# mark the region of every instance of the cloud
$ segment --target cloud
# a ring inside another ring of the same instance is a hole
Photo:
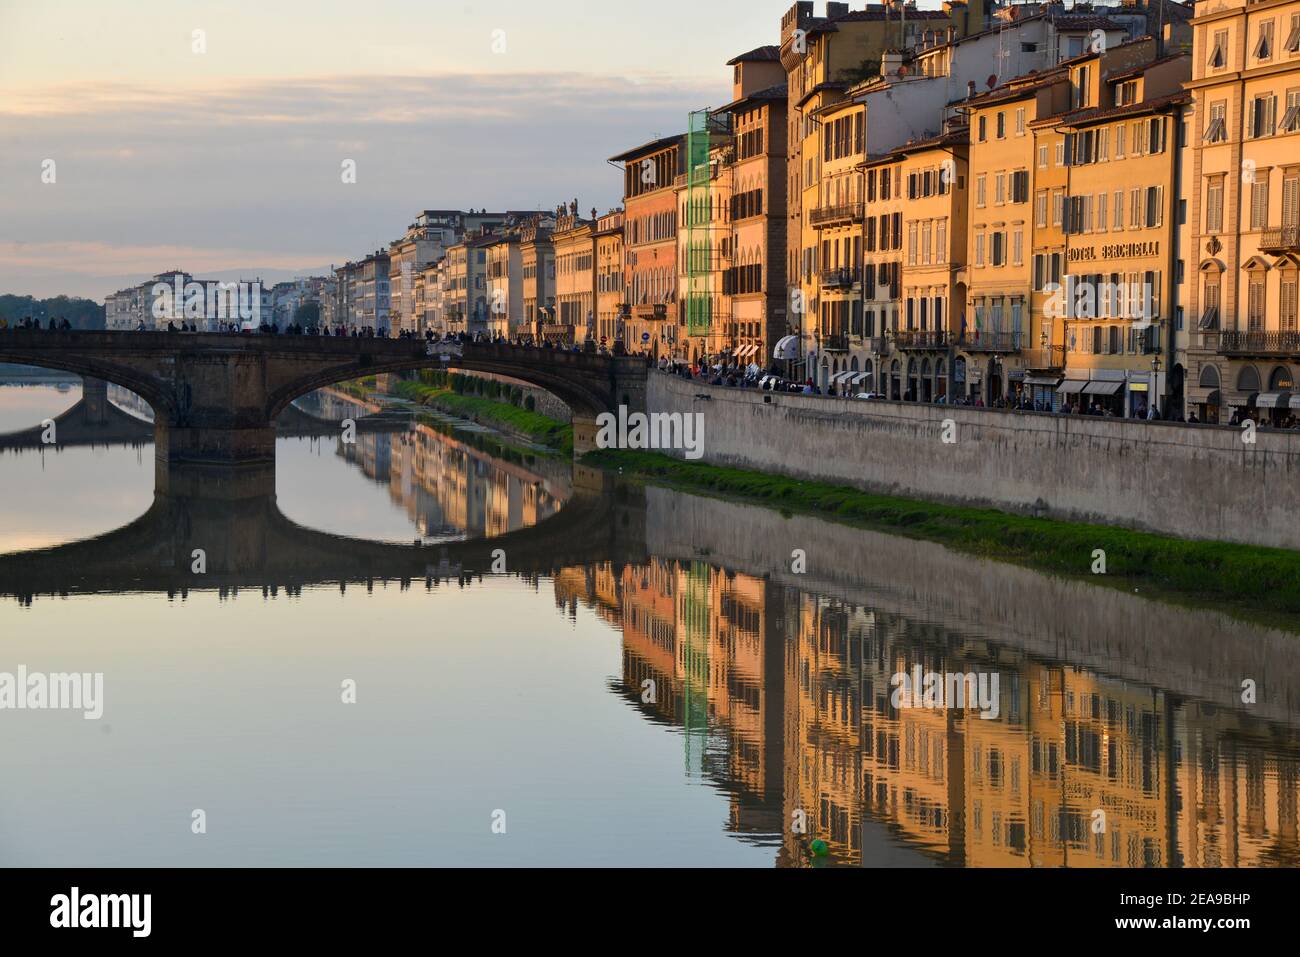
[[[684,129],[688,110],[721,103],[725,91],[664,77],[494,73],[403,76],[323,77],[171,89],[116,83],[21,92],[0,102],[0,137],[8,145],[0,159],[0,291],[102,295],[114,290],[103,283],[139,268],[139,281],[164,268],[279,268],[355,258],[399,236],[419,208],[545,208],[577,196],[583,209],[618,204],[622,180],[604,159],[640,142]],[[56,182],[41,182],[41,163],[56,160]],[[356,161],[357,183],[342,183],[342,163]]]

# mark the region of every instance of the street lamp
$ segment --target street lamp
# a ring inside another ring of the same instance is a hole
[[[1153,373],[1153,379],[1151,385],[1152,390],[1150,401],[1155,403],[1160,393],[1158,388],[1159,378],[1159,374],[1162,367],[1161,357],[1158,354],[1152,358],[1151,366]]]

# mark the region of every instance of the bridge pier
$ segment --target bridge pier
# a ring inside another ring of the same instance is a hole
[[[82,404],[85,423],[89,425],[102,425],[107,422],[109,402],[107,394],[107,381],[90,377],[83,377],[83,383]]]
[[[155,453],[160,469],[169,466],[219,464],[239,466],[256,466],[275,463],[276,428],[269,424],[263,427],[224,428],[207,425],[200,427],[175,426],[159,420],[155,422]]]

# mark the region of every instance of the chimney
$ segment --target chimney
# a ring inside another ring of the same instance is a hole
[[[834,18],[842,16],[849,12],[849,4],[846,2],[828,2],[826,5],[826,14],[827,18]]]

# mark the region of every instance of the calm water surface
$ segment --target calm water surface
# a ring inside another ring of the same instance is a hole
[[[351,447],[330,436],[281,438],[273,497],[235,510],[215,564],[248,571],[239,587],[175,587],[177,565],[149,544],[202,525],[203,503],[186,502],[173,530],[156,517],[152,447],[70,448],[0,453],[0,554],[0,599],[0,670],[103,672],[104,718],[94,722],[73,711],[0,711],[0,752],[8,773],[0,797],[0,860],[11,865],[807,865],[813,838],[828,842],[831,866],[1272,866],[1297,864],[1300,683],[1294,635],[1105,588],[958,555],[936,546],[662,490],[608,489],[598,498],[566,462],[528,453],[482,452],[474,435],[447,435],[428,425],[361,433]],[[382,562],[382,543],[424,543],[432,556],[463,541],[504,536],[506,557],[577,554],[582,559],[545,575],[518,568],[479,577],[444,566],[416,576],[358,576],[351,559]],[[894,708],[891,677],[914,669],[999,676],[996,718],[970,708]],[[74,405],[79,390],[0,387],[0,433],[29,427]],[[297,577],[258,569],[287,568],[334,536],[359,539]],[[328,420],[368,409],[317,395],[303,409]],[[571,523],[586,513],[600,515],[607,535]],[[193,810],[206,812],[207,834],[191,833]],[[789,568],[793,548],[808,554],[803,574]],[[1256,682],[1257,702],[1241,704],[1244,679]],[[343,683],[355,682],[356,703],[342,703]]]

